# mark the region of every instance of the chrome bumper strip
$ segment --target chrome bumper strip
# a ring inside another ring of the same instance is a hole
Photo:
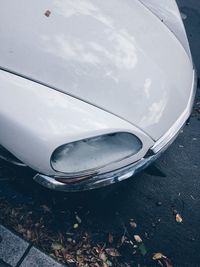
[[[189,117],[191,113],[195,96],[197,84],[197,78],[195,70],[194,72],[194,76],[192,88],[190,98],[187,107],[183,113],[176,122],[167,132],[163,137],[161,137],[149,151],[146,156],[137,162],[130,165],[114,171],[107,173],[94,176],[86,180],[72,184],[61,183],[55,179],[60,177],[51,177],[41,174],[36,174],[33,179],[40,184],[50,189],[61,191],[66,191],[71,192],[88,190],[97,188],[105,186],[127,179],[131,177],[145,168],[157,159],[168,147],[175,139]]]
[[[72,184],[65,184],[60,182],[55,179],[57,177],[51,177],[40,174],[36,174],[33,179],[37,182],[43,186],[53,190],[64,191],[70,192],[83,191],[97,188],[102,187],[113,184],[117,182],[122,181],[131,177],[146,167],[156,159],[159,155],[160,154],[158,154],[145,159],[145,158],[142,159],[136,163],[133,164],[125,167],[118,170],[113,171],[109,173],[104,174],[91,177],[90,179],[84,180],[80,182]]]

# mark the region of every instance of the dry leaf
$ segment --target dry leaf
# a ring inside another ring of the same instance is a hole
[[[125,235],[124,234],[121,238],[121,244],[123,244],[126,240],[127,239]]]
[[[75,263],[76,262],[75,258],[66,251],[64,251],[63,254],[64,259],[69,263]]]
[[[118,251],[114,248],[107,248],[106,251],[107,254],[113,257],[119,257],[120,255]]]
[[[99,254],[99,259],[103,261],[104,262],[108,261],[107,260],[107,257],[105,253],[103,252]]]
[[[182,223],[183,220],[180,214],[178,212],[176,215],[176,222],[178,223]]]
[[[154,254],[152,259],[155,260],[159,260],[167,257],[165,256],[161,253],[156,253]]]
[[[142,241],[141,237],[138,235],[134,235],[134,238],[136,242],[141,243]]]
[[[76,229],[80,226],[76,223],[76,224],[73,225],[73,228]]]
[[[166,257],[166,256],[161,253],[156,253],[154,254],[152,259],[161,263],[162,263],[163,266],[168,267],[173,267],[171,260]]]
[[[54,250],[62,250],[63,248],[62,244],[56,243],[52,243],[51,248]]]
[[[138,225],[134,222],[130,222],[130,225],[134,230],[137,226]]]
[[[32,232],[29,230],[27,230],[27,239],[30,240],[32,239]]]

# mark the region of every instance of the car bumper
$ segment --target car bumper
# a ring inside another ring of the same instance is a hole
[[[71,183],[59,182],[66,177],[57,176],[52,177],[41,174],[36,174],[33,179],[40,184],[45,187],[54,190],[71,192],[88,190],[106,186],[122,181],[131,177],[137,173],[144,169],[157,159],[169,146],[175,139],[185,124],[189,117],[191,113],[195,96],[197,84],[197,77],[194,69],[194,77],[190,96],[187,107],[172,127],[167,131],[165,135],[160,138],[148,152],[145,157],[138,161],[132,164],[105,174],[97,175],[84,180],[77,182]]]

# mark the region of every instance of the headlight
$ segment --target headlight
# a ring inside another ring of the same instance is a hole
[[[110,165],[111,166],[115,163],[122,161],[136,154],[142,148],[142,144],[140,140],[134,135],[129,133],[116,133],[112,134],[108,134],[88,139],[81,140],[61,146],[54,151],[51,158],[51,162],[52,168],[56,171],[63,173],[72,177],[96,173],[102,169]]]

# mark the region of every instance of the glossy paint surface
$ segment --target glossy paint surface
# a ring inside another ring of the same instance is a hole
[[[191,59],[191,54],[189,45],[187,37],[185,30],[179,10],[177,4],[175,0],[147,0],[138,0],[141,2],[159,18],[163,23],[167,25],[167,27],[171,30],[181,43],[184,48],[188,54]]]
[[[67,0],[63,1],[55,0],[32,1],[28,0],[22,0],[15,2],[8,0],[3,0],[0,11],[0,34],[1,38],[0,53],[0,66],[9,70],[57,88],[57,89],[116,115],[143,130],[155,140],[159,140],[184,111],[189,99],[193,77],[192,64],[188,55],[173,33],[160,20],[138,1],[120,0],[111,0],[107,1],[97,0]],[[32,92],[35,90],[34,94],[40,94],[40,89],[35,85]],[[43,15],[47,10],[51,11],[49,16]],[[25,95],[21,95],[22,99],[26,99]],[[78,121],[74,114],[74,122]],[[95,111],[104,112],[95,108]]]
[[[127,132],[135,134],[142,141],[143,145],[142,149],[135,155],[131,158],[132,162],[137,161],[145,155],[149,148],[153,146],[154,142],[142,132],[129,123],[109,113],[74,98],[31,81],[0,70],[0,90],[1,94],[0,101],[0,143],[24,163],[39,172],[48,175],[52,175],[59,174],[51,169],[50,160],[51,156],[54,150],[61,145],[86,138],[114,132]]]

